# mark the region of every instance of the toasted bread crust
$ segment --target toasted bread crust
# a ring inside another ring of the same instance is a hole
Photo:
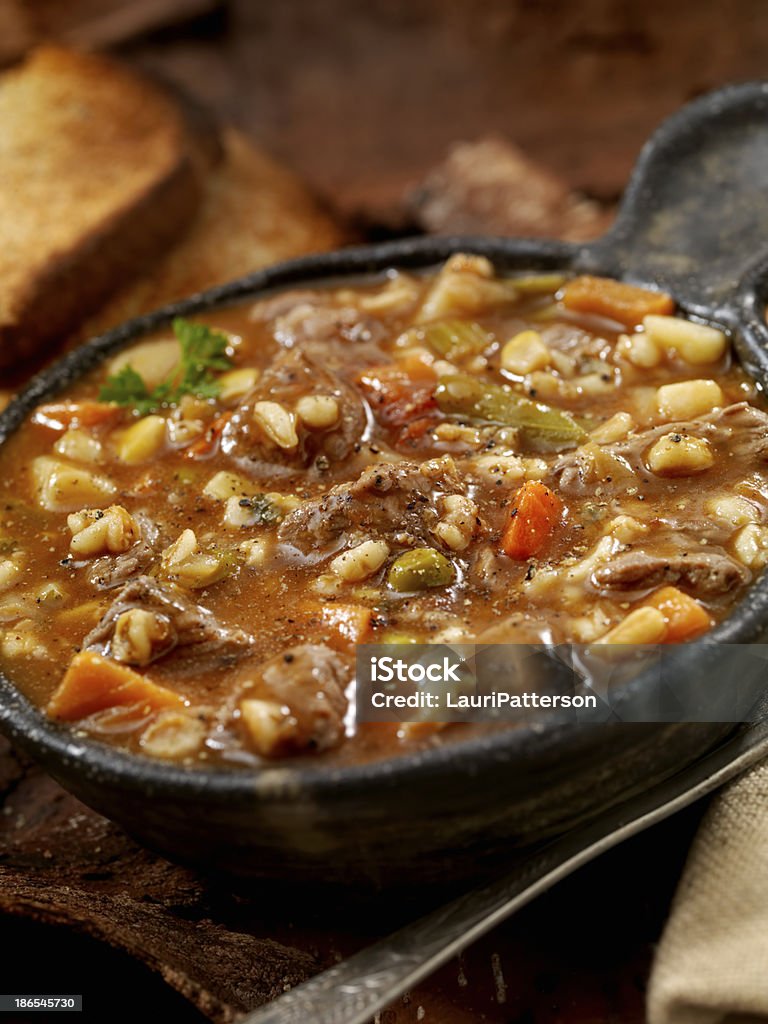
[[[211,156],[210,146],[198,146],[179,107],[160,89],[108,59],[53,47],[37,49],[26,64],[0,80],[0,240],[0,368],[34,355],[47,340],[63,336],[121,285],[144,271],[184,232],[198,209]]]
[[[223,160],[211,175],[201,209],[185,234],[144,278],[127,286],[76,331],[76,339],[81,340],[164,304],[246,274],[268,264],[307,253],[338,247],[349,240],[294,175],[257,149],[237,131],[228,128],[222,135]]]

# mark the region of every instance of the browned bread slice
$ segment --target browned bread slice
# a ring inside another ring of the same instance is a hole
[[[188,231],[155,267],[142,279],[124,288],[77,331],[78,340],[95,334],[141,313],[247,273],[274,262],[307,253],[335,248],[349,240],[292,173],[259,150],[238,132],[230,129],[223,133],[223,160],[210,176],[203,205]]]
[[[209,138],[201,140],[180,107],[161,89],[108,58],[47,46],[36,50],[24,65],[0,78],[0,369],[39,352],[46,342],[68,333],[124,282],[141,273],[183,233],[198,209],[212,156]]]

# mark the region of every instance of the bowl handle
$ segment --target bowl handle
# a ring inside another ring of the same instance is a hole
[[[768,257],[768,81],[726,87],[697,99],[664,122],[643,147],[612,230],[591,246],[585,263],[613,275],[655,284],[673,293],[689,312],[738,318],[740,284],[754,265]]]

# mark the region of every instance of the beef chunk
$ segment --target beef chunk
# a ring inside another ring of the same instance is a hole
[[[366,468],[355,482],[338,485],[321,497],[307,502],[286,517],[278,529],[279,540],[308,556],[324,557],[343,538],[348,541],[356,537],[380,537],[391,541],[395,535],[406,534],[412,539],[433,541],[429,531],[437,523],[438,514],[433,501],[434,492],[461,493],[463,489],[451,459],[441,459],[441,469],[434,474],[425,466],[406,461],[395,463],[378,463]]]
[[[603,495],[607,497],[618,495],[626,489],[628,476],[631,471],[641,476],[649,475],[643,459],[653,443],[666,434],[675,433],[703,438],[719,448],[741,458],[748,457],[758,460],[768,459],[768,414],[746,403],[737,403],[690,421],[667,423],[632,435],[624,440],[600,446],[598,453],[582,448],[562,455],[555,464],[552,471],[562,493],[578,495],[591,493],[596,482],[600,483]]]
[[[142,539],[127,551],[116,556],[106,555],[97,559],[91,564],[88,576],[90,583],[94,586],[104,590],[113,588],[122,584],[139,573],[146,571],[154,557],[154,550],[146,541]]]
[[[291,648],[267,661],[260,667],[251,688],[242,695],[241,716],[245,727],[260,752],[269,756],[284,756],[310,749],[321,751],[337,745],[344,738],[344,719],[348,705],[345,688],[351,677],[350,669],[336,652],[321,644],[303,644]],[[254,713],[264,707],[263,702],[272,708],[286,709],[279,724],[271,722],[268,730],[263,730],[263,717]]]
[[[260,479],[295,475],[297,471],[313,466],[321,473],[329,464],[344,461],[366,432],[367,418],[363,402],[356,390],[335,374],[315,363],[302,352],[294,348],[279,354],[226,427],[222,439],[222,450],[233,458],[245,472]],[[254,407],[257,402],[267,401],[279,403],[289,410],[293,410],[299,398],[312,395],[333,396],[340,409],[339,421],[325,430],[311,430],[298,423],[299,445],[293,450],[281,449],[266,438],[254,418]]]
[[[84,639],[85,647],[129,664],[144,665],[172,655],[174,671],[196,673],[233,664],[247,653],[253,640],[245,631],[221,626],[210,611],[191,602],[176,590],[164,587],[150,577],[141,576],[124,586],[98,624]],[[139,617],[129,614],[135,611],[150,614]]]
[[[746,569],[724,553],[697,550],[672,552],[667,555],[652,554],[641,551],[631,550],[615,555],[609,564],[598,569],[593,574],[593,584],[602,590],[617,591],[644,591],[664,585],[680,585],[691,591],[697,596],[707,598],[725,594],[747,583],[750,575]]]

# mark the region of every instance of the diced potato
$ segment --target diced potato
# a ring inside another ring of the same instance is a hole
[[[67,521],[68,526],[73,535],[70,544],[72,554],[82,558],[88,558],[107,553],[114,554],[125,552],[140,539],[141,531],[135,519],[123,506],[113,505],[105,510],[95,509],[85,509],[69,515]]]
[[[596,444],[609,444],[625,439],[634,426],[634,420],[628,412],[618,412],[590,432],[590,437]]]
[[[170,760],[180,760],[196,755],[205,740],[205,724],[190,712],[177,710],[167,710],[161,712],[154,721],[143,731],[139,741],[142,751],[150,756]]]
[[[253,412],[253,418],[270,441],[284,450],[291,450],[297,448],[299,441],[296,429],[296,416],[279,403],[270,401],[260,401],[255,404]]]
[[[657,402],[660,415],[669,420],[684,420],[703,415],[722,405],[724,401],[722,390],[715,381],[706,379],[696,379],[663,385],[657,389]]]
[[[139,420],[122,432],[117,444],[117,454],[119,459],[128,465],[137,465],[147,461],[157,454],[164,446],[166,438],[166,419],[158,415],[148,415]]]
[[[243,529],[256,524],[257,519],[253,510],[246,504],[242,504],[242,499],[236,496],[230,496],[225,503],[225,508],[222,520],[224,525],[231,529]]]
[[[260,371],[254,367],[247,367],[229,371],[221,375],[217,380],[220,388],[219,397],[224,402],[234,401],[241,398],[254,387],[260,376]]]
[[[108,375],[114,375],[126,366],[130,365],[143,379],[150,391],[169,377],[179,364],[181,353],[179,342],[175,337],[157,340],[140,342],[115,356],[109,364]]]
[[[159,685],[129,668],[94,652],[86,650],[75,655],[61,683],[49,701],[46,711],[51,717],[67,721],[77,721],[106,708],[135,705],[140,709],[159,710],[168,707],[182,708],[184,701],[179,695],[165,687]]]
[[[524,375],[537,370],[542,370],[551,364],[552,357],[550,351],[537,331],[531,330],[526,330],[521,332],[508,341],[503,347],[500,355],[501,365],[504,370],[517,375]]]
[[[32,462],[32,476],[39,504],[48,511],[61,512],[73,511],[84,506],[101,507],[107,504],[116,491],[114,483],[105,475],[46,456],[39,456]]]
[[[693,475],[707,470],[714,464],[714,457],[707,440],[675,433],[670,433],[660,438],[651,448],[647,457],[648,468],[657,475],[669,477]]]
[[[638,368],[645,369],[656,367],[662,362],[663,352],[650,335],[644,332],[620,336],[617,343],[617,352]]]
[[[334,558],[330,564],[331,571],[347,582],[357,582],[367,578],[375,573],[385,562],[389,554],[389,547],[384,541],[367,540],[344,552]]]
[[[99,441],[84,431],[78,429],[70,428],[55,442],[54,449],[59,455],[81,462],[97,462],[101,458],[103,449]]]
[[[688,363],[697,365],[717,362],[724,355],[727,345],[726,335],[719,329],[696,323],[672,316],[649,315],[644,318],[643,325],[648,336],[662,349],[675,351]]]
[[[286,515],[297,508],[302,504],[302,499],[295,495],[289,494],[282,494],[278,492],[268,492],[265,496],[280,512]]]
[[[122,612],[117,618],[111,646],[111,656],[121,663],[144,667],[157,657],[160,652],[167,650],[172,637],[170,622],[165,615],[141,608],[135,607]]]
[[[761,518],[759,509],[746,498],[740,495],[722,494],[708,500],[705,506],[706,510],[710,515],[725,520],[737,528],[752,523],[759,523]]]
[[[267,757],[272,756],[280,747],[284,739],[288,738],[295,730],[295,719],[277,702],[251,698],[241,701],[239,709],[241,720],[247,732],[250,743],[258,754]]]
[[[21,568],[16,558],[5,558],[0,561],[0,592],[10,589],[14,585],[21,573]]]
[[[734,551],[738,559],[750,569],[759,570],[765,567],[768,562],[768,527],[752,523],[742,527],[735,536],[733,543]]]
[[[667,629],[667,623],[661,611],[656,608],[647,606],[634,609],[617,625],[596,641],[597,644],[651,644],[663,642]]]
[[[608,394],[616,388],[618,380],[610,373],[594,372],[582,375],[567,383],[565,394],[569,396],[599,396]]]
[[[317,430],[330,428],[338,421],[340,413],[338,402],[333,396],[321,395],[311,395],[300,398],[296,406],[296,412],[304,424],[311,429]]]
[[[263,565],[268,559],[271,549],[271,544],[269,540],[265,538],[247,540],[241,543],[237,548],[243,556],[247,566],[251,568],[257,568]]]
[[[203,495],[214,500],[225,501],[232,497],[251,497],[255,492],[255,488],[252,482],[237,474],[229,471],[222,470],[213,475],[203,489]]]
[[[554,401],[563,396],[566,382],[548,370],[536,370],[526,376],[526,387],[535,392],[537,399],[547,401]]]

